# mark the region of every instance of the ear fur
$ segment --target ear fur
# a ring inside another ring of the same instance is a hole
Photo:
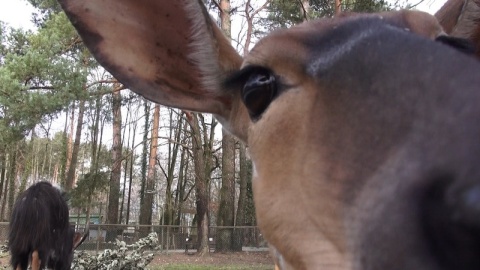
[[[165,105],[188,110],[212,113],[228,119],[232,101],[231,94],[221,90],[220,83],[225,74],[240,67],[242,60],[221,31],[211,19],[200,0],[153,1],[149,0],[130,1],[126,0],[105,0],[101,1],[81,0],[59,0],[62,7],[95,58],[115,77],[127,87],[153,101]]]

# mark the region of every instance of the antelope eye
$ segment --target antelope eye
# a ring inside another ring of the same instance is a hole
[[[277,85],[275,76],[268,70],[257,70],[251,73],[248,78],[245,82],[243,86],[242,93],[242,98],[244,103],[248,110],[250,116],[253,120],[257,120],[261,115],[268,107],[277,94]]]

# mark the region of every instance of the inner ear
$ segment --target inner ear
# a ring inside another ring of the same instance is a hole
[[[475,46],[473,42],[467,39],[454,37],[445,35],[441,35],[436,38],[435,41],[442,43],[468,55],[474,55],[475,53]]]

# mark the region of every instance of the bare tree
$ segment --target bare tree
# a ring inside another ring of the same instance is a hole
[[[213,117],[209,128],[207,128],[204,117],[200,114],[192,113],[187,119],[192,131],[192,143],[194,163],[195,177],[196,205],[196,216],[198,236],[197,246],[197,254],[201,256],[207,254],[209,251],[208,241],[209,227],[209,211],[208,207],[209,203],[209,188],[212,170],[214,169],[213,162],[214,160],[212,147],[214,139],[214,130],[217,123]]]
[[[107,223],[114,224],[119,223],[119,206],[120,186],[122,158],[122,133],[121,135],[122,123],[121,108],[122,98],[119,89],[123,88],[117,83],[112,94],[112,105],[113,125],[112,162],[112,168],[109,187],[110,187],[109,194],[109,198],[107,214]],[[116,236],[113,230],[112,232],[113,234],[110,239],[112,239]]]
[[[220,201],[217,220],[217,226],[234,226],[235,200],[235,138],[226,131],[227,130],[222,129],[222,179],[220,193]],[[221,27],[226,36],[231,38],[231,31],[230,0],[219,0],[219,11]],[[217,230],[216,243],[216,251],[221,252],[232,250],[233,229],[229,228],[225,228]]]
[[[76,134],[72,150],[72,153],[70,163],[65,181],[65,188],[67,192],[72,189],[74,185],[74,181],[76,176],[76,169],[77,165],[80,146],[81,137],[83,125],[83,121],[85,110],[85,100],[81,100],[79,104],[79,110],[77,120]]]
[[[173,109],[169,109],[170,126],[169,135],[169,141],[167,165],[166,171],[162,166],[162,170],[166,179],[167,184],[165,192],[165,202],[163,210],[163,215],[162,219],[164,223],[168,225],[172,225],[174,220],[174,200],[172,192],[172,185],[174,180],[175,174],[175,170],[177,162],[177,158],[180,146],[181,128],[183,124],[183,117],[179,114],[176,113]]]
[[[145,186],[143,203],[140,210],[139,224],[144,225],[152,225],[152,216],[153,202],[155,190],[155,174],[156,160],[158,144],[158,135],[160,115],[160,105],[156,104],[154,108],[153,125],[151,135],[151,141],[150,150],[146,180]],[[148,228],[144,226],[141,230],[142,237],[145,237],[148,233]]]

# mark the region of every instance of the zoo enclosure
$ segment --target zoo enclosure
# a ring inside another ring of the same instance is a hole
[[[188,226],[160,225],[135,225],[113,224],[90,224],[89,232],[89,236],[79,248],[81,250],[99,251],[113,247],[113,243],[116,239],[132,244],[136,242],[141,238],[145,232],[156,232],[158,236],[159,251],[168,252],[182,252],[196,250],[197,232],[197,228]],[[232,241],[233,245],[240,246],[243,251],[259,251],[267,249],[267,244],[258,228],[254,226],[236,226],[232,227],[226,226],[210,226],[208,235],[210,251],[215,251],[218,237],[232,237]],[[8,234],[8,222],[0,222],[0,245],[7,244]],[[74,225],[76,230],[81,232],[85,230],[85,225]],[[240,237],[233,237],[234,234]]]

